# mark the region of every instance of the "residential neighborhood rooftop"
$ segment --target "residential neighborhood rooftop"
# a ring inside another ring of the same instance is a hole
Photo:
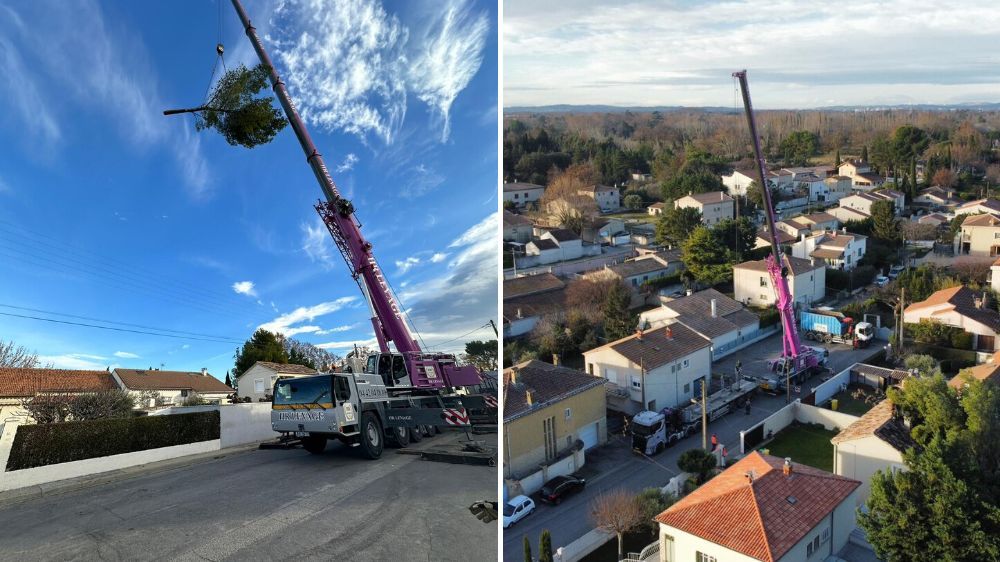
[[[642,365],[647,369],[653,369],[684,357],[703,348],[708,348],[711,344],[710,340],[682,324],[674,324],[665,328],[656,328],[640,332],[608,344],[597,349],[610,348],[637,365]]]
[[[671,301],[662,305],[678,314],[676,320],[705,337],[714,338],[751,325],[759,321],[759,317],[746,309],[741,303],[713,289],[707,289]],[[716,316],[712,316],[712,300],[715,300]]]
[[[544,186],[539,185],[530,183],[520,182],[505,182],[503,185],[503,191],[506,192],[520,191],[534,189],[544,189]]]
[[[24,368],[0,367],[0,398],[20,398],[33,396],[37,393],[72,393],[95,392],[117,388],[109,371],[76,370],[37,368]]]
[[[548,234],[558,242],[563,242],[577,240],[580,238],[573,231],[566,229],[559,228],[561,229],[555,229],[548,231]]]
[[[547,250],[558,249],[559,245],[553,240],[548,238],[543,238],[539,239],[534,239],[529,242],[540,250]]]
[[[195,372],[125,369],[117,368],[113,372],[121,381],[124,387],[130,390],[162,390],[187,389],[205,393],[232,393],[234,390],[209,374]]]
[[[302,374],[306,375],[319,373],[316,369],[304,365],[294,364],[284,364],[272,362],[261,361],[257,361],[254,366],[260,365],[277,373],[286,374]]]
[[[503,296],[504,300],[536,293],[564,288],[566,284],[553,274],[548,272],[540,274],[524,276],[503,280]]]
[[[960,389],[965,385],[965,374],[981,381],[990,381],[996,384],[1000,384],[1000,352],[995,352],[992,358],[992,362],[978,365],[962,370],[958,375],[949,380],[949,386]]]
[[[791,256],[785,256],[791,271],[794,275],[797,275],[825,267],[822,263],[814,264],[809,260],[798,258]],[[756,271],[767,272],[767,265],[765,260],[758,260],[754,261],[749,261],[733,266],[736,268]]]
[[[995,331],[1000,331],[1000,313],[981,301],[983,297],[965,286],[957,286],[937,291],[923,301],[911,304],[904,310],[904,314],[925,308],[934,307],[941,307],[940,312],[953,311],[986,326]]]
[[[978,226],[993,227],[1000,225],[1000,218],[997,217],[991,214],[977,214],[969,216],[963,220],[962,225],[964,227],[973,226],[980,227]]]
[[[504,422],[510,422],[528,414],[535,409],[546,406],[595,387],[599,387],[605,384],[605,379],[588,375],[580,371],[535,360],[531,360],[517,364],[504,370]]]
[[[839,476],[791,461],[791,472],[786,475],[783,470],[784,459],[754,451],[658,515],[656,521],[753,558],[767,562],[778,560],[811,531],[861,485],[859,481]]]
[[[893,404],[886,398],[863,415],[856,421],[846,427],[830,440],[833,444],[837,444],[867,437],[874,436],[885,442],[900,452],[904,452],[909,448],[916,445],[903,421],[894,415]]]
[[[611,271],[623,279],[639,275],[646,274],[665,269],[667,266],[655,259],[637,259],[621,263],[607,266],[607,270]]]
[[[503,227],[529,226],[533,223],[530,220],[524,216],[515,214],[505,209],[502,214],[503,222]]]
[[[722,191],[713,191],[699,194],[690,194],[686,196],[702,204],[719,203],[717,202],[733,201],[732,197]]]

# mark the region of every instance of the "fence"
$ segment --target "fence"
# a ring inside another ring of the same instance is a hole
[[[740,453],[744,454],[766,440],[775,435],[794,421],[802,423],[819,423],[829,430],[840,430],[858,420],[858,417],[809,405],[797,400],[782,408],[767,418],[745,430],[740,431]],[[849,374],[849,370],[845,371]]]
[[[713,361],[718,360],[748,346],[772,335],[780,330],[780,325],[774,325],[763,328],[759,328],[751,332],[742,333],[736,340],[714,347],[712,351],[713,355]]]
[[[584,465],[586,453],[582,450],[576,450],[571,454],[548,465],[542,467],[537,471],[519,479],[509,479],[506,484],[505,497],[512,497],[520,494],[529,495],[541,489],[544,483],[557,476],[571,475]]]

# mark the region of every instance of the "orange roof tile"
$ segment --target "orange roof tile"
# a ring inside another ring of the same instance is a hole
[[[117,388],[110,373],[104,371],[20,368],[11,368],[5,367],[0,369],[0,398],[17,398],[33,396],[37,393],[74,393],[95,392]]]
[[[861,482],[793,462],[791,475],[783,474],[783,459],[754,451],[738,462],[657,516],[656,521],[765,562],[777,561],[859,487]],[[755,475],[751,483],[746,475],[750,472]]]
[[[118,368],[114,372],[128,390],[181,390],[188,389],[203,393],[231,393],[235,391],[211,375],[193,372],[123,369]]]

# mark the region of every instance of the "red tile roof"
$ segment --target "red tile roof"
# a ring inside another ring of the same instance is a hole
[[[836,444],[857,439],[874,436],[885,442],[900,452],[904,452],[909,448],[916,445],[904,423],[894,416],[893,405],[889,400],[885,399],[831,439],[832,443]]]
[[[294,364],[285,364],[262,361],[256,361],[254,366],[260,365],[277,373],[286,374],[306,374],[304,375],[318,374],[317,370],[304,365]]]
[[[541,274],[524,276],[504,280],[502,293],[505,300],[537,293],[561,289],[565,288],[565,283],[551,273],[546,272]]]
[[[647,370],[655,369],[665,364],[685,358],[696,352],[711,347],[711,340],[682,324],[678,323],[664,328],[662,327],[643,331],[641,337],[632,335],[586,352],[585,354],[609,348],[638,366],[641,364]]]
[[[33,396],[37,393],[80,393],[95,392],[114,389],[116,386],[109,372],[103,371],[19,368],[12,368],[2,367],[0,371],[0,398],[19,398]]]
[[[130,390],[192,390],[202,393],[231,393],[236,391],[212,376],[194,372],[161,371],[155,370],[115,369],[114,373],[120,378],[124,386]]]
[[[813,529],[860,486],[861,482],[793,462],[791,475],[783,474],[783,459],[754,451],[738,462],[657,516],[656,521],[753,558],[767,562],[778,560]],[[753,472],[752,484],[746,475]]]

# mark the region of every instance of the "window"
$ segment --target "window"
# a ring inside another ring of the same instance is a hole
[[[564,412],[564,416],[566,420],[570,420],[572,416],[571,408],[565,408]]]
[[[826,542],[830,539],[830,528],[828,527],[823,529],[820,539],[821,543],[825,543]]]
[[[594,365],[591,363],[589,363],[588,366],[588,374],[592,376],[594,376]]]
[[[766,287],[767,285],[766,278],[762,276],[760,278],[760,286],[762,287]]]
[[[528,199],[529,195],[530,194],[526,192],[525,194],[524,192],[524,198],[527,199]]]
[[[860,258],[862,256],[862,252],[861,248],[858,248],[857,252],[857,256]]]
[[[519,194],[517,193],[514,194],[514,198],[515,200],[519,199]]]
[[[683,392],[686,394],[689,394],[690,392],[690,383],[686,383],[683,388]]]
[[[255,379],[254,384],[254,391],[257,393],[265,393],[265,388],[264,379]]]
[[[182,397],[188,397],[189,393],[189,390],[185,389],[186,390],[181,390],[180,395]]]
[[[689,366],[689,360],[685,359],[682,364],[683,364],[683,367],[686,368]]]
[[[713,556],[703,553],[699,551],[696,551],[696,555],[695,562],[717,562],[717,557]]]
[[[633,287],[634,286],[638,286],[638,282],[636,278],[631,279]]]
[[[351,396],[350,384],[347,378],[343,376],[334,376],[333,378],[335,398],[339,402],[344,402],[349,400]]]
[[[543,419],[543,429],[545,448],[546,460],[552,460],[556,455],[556,440],[554,428],[555,416]]]
[[[632,388],[637,389],[641,389],[642,385],[641,382],[641,378],[633,376],[631,378],[631,384]]]

